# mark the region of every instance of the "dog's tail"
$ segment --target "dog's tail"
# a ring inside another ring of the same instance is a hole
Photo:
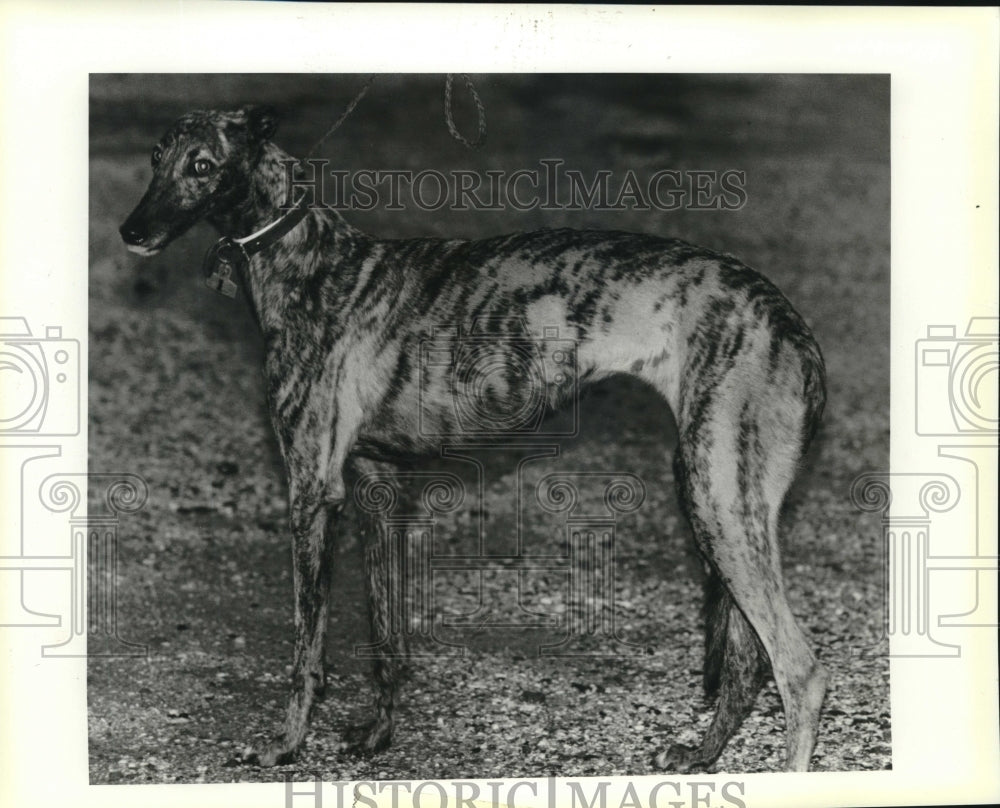
[[[712,571],[705,584],[704,617],[706,624],[706,633],[705,656],[703,668],[703,683],[706,696],[711,699],[717,694],[721,678],[725,652],[725,639],[729,613],[733,605],[732,601],[720,577]]]
[[[803,453],[812,440],[818,429],[826,403],[826,381],[825,364],[819,348],[815,341],[810,339],[811,345],[803,360],[804,382],[804,399],[806,403],[806,411],[803,423]]]
[[[706,641],[703,671],[703,681],[706,697],[711,699],[717,696],[725,669],[733,686],[750,688],[758,670],[769,670],[770,664],[765,650],[756,633],[736,606],[721,577],[712,569],[705,584],[705,602]],[[739,626],[730,624],[738,620]]]

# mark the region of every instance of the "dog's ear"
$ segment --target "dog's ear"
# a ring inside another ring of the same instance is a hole
[[[270,140],[275,133],[280,119],[278,113],[273,107],[266,105],[252,105],[242,108],[248,120],[248,128],[252,139],[258,142]]]

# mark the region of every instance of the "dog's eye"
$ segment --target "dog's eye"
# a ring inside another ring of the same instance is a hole
[[[213,166],[211,162],[207,160],[201,159],[195,161],[193,165],[194,173],[199,176],[204,176],[211,172]]]
[[[162,150],[160,146],[156,146],[153,150],[151,156],[151,161],[152,167],[158,165],[162,158]]]

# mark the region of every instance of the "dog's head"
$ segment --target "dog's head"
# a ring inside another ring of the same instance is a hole
[[[274,135],[278,120],[275,110],[265,106],[248,106],[235,111],[198,111],[187,114],[174,123],[153,149],[151,156],[153,175],[147,191],[119,230],[128,249],[143,256],[154,255],[200,220],[210,215],[224,213],[247,198],[252,173],[258,162],[264,145]]]

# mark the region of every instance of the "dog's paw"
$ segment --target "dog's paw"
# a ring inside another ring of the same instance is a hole
[[[673,744],[666,750],[654,755],[653,764],[659,772],[683,774],[705,772],[711,764],[705,760],[701,748],[694,748],[679,744]]]
[[[344,732],[340,749],[350,755],[360,757],[369,757],[389,747],[392,733],[391,725],[385,721],[377,719],[350,727]]]

